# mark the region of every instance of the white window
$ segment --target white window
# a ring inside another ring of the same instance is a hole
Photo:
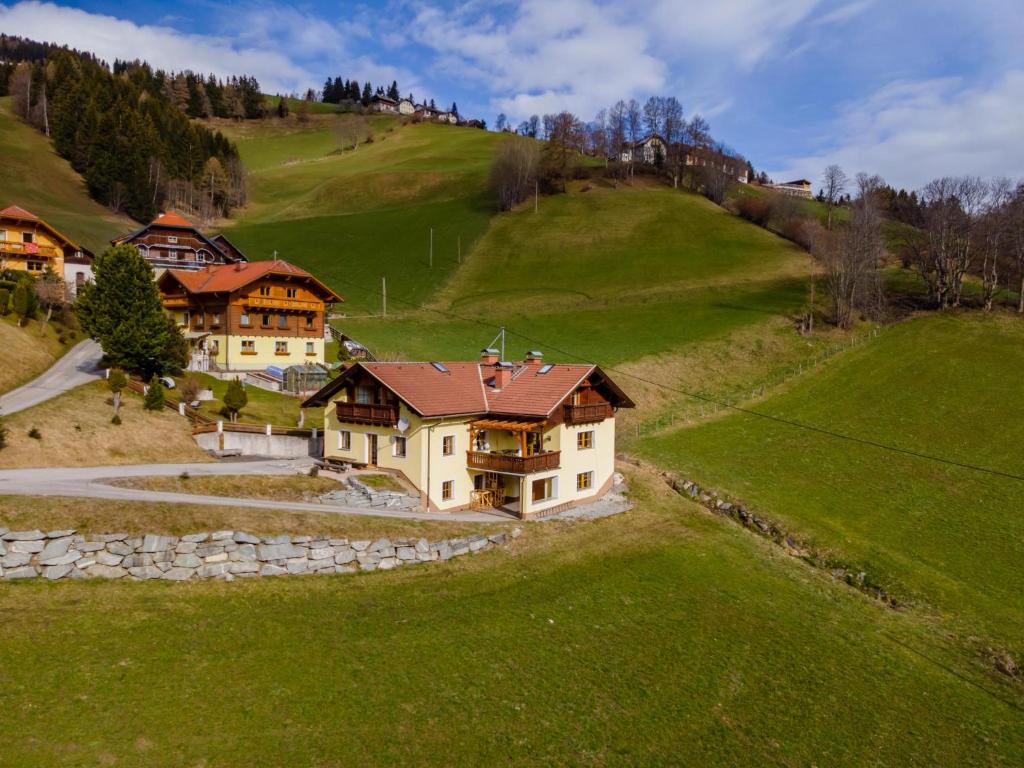
[[[275,354],[282,355],[288,354],[288,343],[285,341],[275,341]]]
[[[177,244],[178,240],[179,239],[175,236],[168,236],[167,240],[169,244]]]
[[[406,456],[407,448],[407,438],[400,436],[395,436],[393,439],[393,455],[399,458],[403,458]]]
[[[361,385],[356,388],[356,402],[360,404],[372,404],[372,388]]]
[[[577,491],[585,491],[593,488],[593,472],[577,473]]]
[[[344,451],[351,451],[351,432],[346,430],[338,432],[338,449]]]
[[[446,456],[450,456],[454,454],[455,450],[455,438],[453,435],[443,436],[442,443],[442,453]]]
[[[306,342],[306,355],[315,355],[315,347],[314,342]]]
[[[577,434],[577,446],[578,450],[584,450],[594,448],[594,431],[582,431]]]
[[[454,495],[454,483],[451,479],[442,483],[442,500],[447,501],[452,500]]]
[[[531,497],[533,502],[541,502],[553,499],[557,496],[557,477],[546,477],[548,478],[539,479],[532,481],[532,492]]]

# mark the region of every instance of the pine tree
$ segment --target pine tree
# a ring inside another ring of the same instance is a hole
[[[34,310],[32,299],[32,294],[27,286],[23,283],[19,283],[15,289],[13,296],[13,309],[18,318],[18,327],[23,326],[28,318],[33,314]]]
[[[387,96],[392,99],[396,101],[400,99],[400,94],[399,89],[397,85],[397,81],[393,81],[387,92]]]
[[[239,412],[244,409],[248,401],[247,394],[240,380],[236,376],[229,384],[223,399],[224,412],[229,416],[231,422],[237,421],[237,417]]]
[[[322,92],[321,97],[322,102],[327,103],[333,102],[333,84],[331,78],[328,77],[325,81]]]
[[[368,80],[364,85],[362,92],[362,97],[361,99],[364,105],[369,103],[372,98],[373,93],[371,84]]]
[[[82,286],[76,305],[77,314],[86,333],[98,340],[111,366],[144,373],[146,377],[164,369],[168,340],[168,327],[152,268],[134,246],[123,244],[108,249],[95,258],[93,281]]]
[[[154,411],[160,411],[164,406],[165,394],[165,390],[157,375],[154,373],[150,380],[144,396],[144,406],[145,410]]]

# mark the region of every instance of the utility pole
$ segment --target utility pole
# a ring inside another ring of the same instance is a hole
[[[387,317],[387,298],[386,277],[382,277],[382,317]]]
[[[429,265],[432,269],[433,245],[433,229],[431,226],[430,230],[429,245]]]

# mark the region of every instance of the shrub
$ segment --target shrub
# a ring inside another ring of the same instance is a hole
[[[27,434],[29,438],[37,440],[42,440],[42,435],[39,429],[35,427],[32,427]]]
[[[238,413],[246,406],[248,401],[246,392],[240,380],[236,377],[229,384],[223,399],[223,412],[229,417],[232,422],[236,422]]]
[[[2,420],[0,420],[0,450],[6,446],[7,430],[4,425]]]
[[[178,383],[178,389],[181,401],[187,404],[194,402],[197,398],[201,387],[197,379],[191,375],[185,375]]]
[[[144,399],[144,409],[151,411],[160,411],[164,406],[165,392],[163,386],[156,375],[154,374],[147,388]]]
[[[187,481],[190,479],[190,475],[188,471],[184,471],[179,474],[178,479],[181,481]]]
[[[312,478],[317,478],[319,474],[319,467],[314,464],[309,468],[308,476]]]
[[[5,316],[8,314],[10,306],[10,292],[8,288],[0,288],[0,316]]]
[[[762,227],[766,226],[771,218],[772,214],[772,202],[764,198],[749,196],[741,196],[734,202],[739,216]]]
[[[114,425],[121,425],[122,421],[119,415],[115,414],[111,419],[111,423]]]

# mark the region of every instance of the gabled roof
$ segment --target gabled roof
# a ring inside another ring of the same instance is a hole
[[[360,362],[353,365],[305,403],[304,408],[326,405],[348,380],[360,370],[365,371],[393,392],[413,410],[424,417],[436,417],[466,415],[491,415],[522,416],[543,419],[549,417],[577,387],[587,379],[608,390],[614,405],[621,407],[633,407],[633,403],[597,366],[586,364],[560,364],[548,366],[522,364],[504,364],[511,366],[511,381],[499,390],[494,387],[495,365],[477,362],[446,362],[439,365],[423,362]]]
[[[249,261],[247,256],[223,234],[218,234],[211,237],[210,239],[224,254],[230,258],[234,258],[243,261]]]
[[[75,251],[82,251],[81,247],[54,227],[38,217],[38,216],[17,205],[12,205],[0,210],[0,218],[5,218],[34,223],[42,227],[56,238],[72,248]]]
[[[338,295],[307,271],[281,260],[254,262],[240,262],[232,264],[212,265],[200,270],[183,270],[169,269],[160,276],[159,284],[162,288],[175,281],[190,294],[228,293],[238,290],[264,277],[273,276],[302,279],[317,287],[324,301],[328,303],[343,302],[343,298]]]
[[[133,240],[143,235],[153,228],[167,228],[181,230],[186,230],[205,243],[214,251],[221,254],[231,261],[238,260],[232,255],[227,253],[210,238],[206,236],[192,223],[182,215],[173,210],[159,215],[150,223],[132,232],[114,239],[110,242],[115,245]]]

